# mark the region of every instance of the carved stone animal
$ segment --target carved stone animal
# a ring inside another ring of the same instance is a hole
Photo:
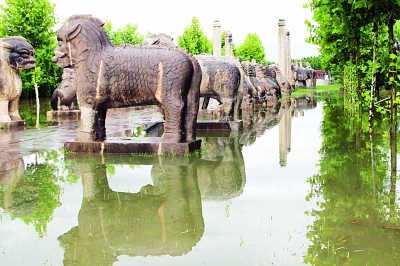
[[[22,90],[22,82],[20,74],[20,71],[25,70],[29,70],[35,68],[34,48],[28,43],[26,39],[20,36],[9,37],[0,39],[0,122],[9,122],[22,120],[18,111],[19,100]]]
[[[257,63],[256,68],[257,78],[258,76],[261,81],[262,78],[266,78],[275,83],[279,87],[279,91],[277,94],[279,98],[282,94],[286,95],[290,94],[293,90],[291,85],[289,81],[286,77],[284,77],[281,71],[278,66],[274,64],[266,66],[263,66],[262,64],[258,64]]]
[[[315,88],[316,86],[316,72],[314,69],[308,68],[299,67],[292,64],[291,68],[293,75],[292,74],[296,88],[301,87],[308,87],[307,85],[307,81],[309,81],[309,87]]]
[[[239,104],[241,100],[241,93],[238,92],[241,78],[240,68],[236,60],[228,57],[219,57],[212,55],[194,55],[200,65],[202,73],[202,79],[200,87],[200,97],[205,97],[201,109],[206,109],[209,103],[210,98],[217,100],[221,106],[221,114],[220,116],[221,120],[225,121],[237,119],[240,106]],[[159,33],[157,34],[153,34],[141,43],[145,45],[158,45],[170,47],[176,47],[172,37],[163,33]]]
[[[76,90],[74,80],[74,72],[73,68],[64,68],[62,76],[62,80],[58,87],[54,91],[52,95],[51,101],[51,105],[53,110],[63,110],[61,111],[73,110],[75,109],[74,105],[74,101],[76,101]]]
[[[155,33],[157,34],[152,34],[141,43],[141,44],[146,45],[160,45],[170,47],[176,47],[176,45],[173,41],[173,38],[170,36],[164,33]]]
[[[74,68],[78,102],[81,112],[81,119],[79,131],[77,135],[77,141],[102,140],[106,138],[105,122],[107,109],[151,104],[158,105],[163,109],[165,118],[164,131],[161,142],[190,142],[195,140],[197,115],[199,107],[199,97],[201,78],[201,69],[196,59],[191,54],[184,50],[176,47],[166,47],[155,45],[113,45],[103,27],[104,22],[89,15],[73,15],[61,28],[57,37],[59,44],[55,49],[55,55],[51,60],[62,68]]]
[[[251,63],[247,61],[243,61],[241,65],[248,83],[251,86],[248,90],[249,95],[253,98],[261,102],[269,100],[266,97],[272,97],[279,98],[279,86],[275,83],[269,79],[268,79],[266,74],[259,72],[257,77],[257,73],[256,64]]]
[[[237,63],[229,58],[213,56],[214,55],[196,55],[195,57],[199,62],[202,72],[202,80],[200,88],[200,96],[204,98],[202,109],[206,109],[209,103],[210,98],[217,100],[221,106],[221,120],[227,121],[238,117],[240,97],[240,92],[239,92],[241,80],[241,72]]]

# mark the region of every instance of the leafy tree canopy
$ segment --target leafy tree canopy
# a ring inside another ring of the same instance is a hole
[[[302,62],[305,67],[306,62],[308,62],[310,63],[312,68],[316,70],[323,70],[321,63],[321,59],[320,56],[313,56],[309,57],[305,57],[301,59],[294,59],[290,60],[293,62],[297,61],[298,62]]]
[[[257,34],[251,33],[249,33],[246,37],[243,43],[234,51],[234,55],[236,56],[240,56],[241,57],[243,61],[249,61],[256,60],[256,62],[260,63],[267,64],[265,51],[261,41]]]
[[[35,80],[39,87],[39,94],[43,96],[49,96],[57,86],[61,78],[62,70],[50,60],[54,54],[54,49],[57,45],[56,34],[54,30],[56,23],[56,19],[54,15],[54,4],[51,4],[49,0],[5,0],[6,5],[0,5],[0,9],[4,12],[0,16],[0,36],[4,38],[8,36],[22,36],[35,48],[36,71],[21,72],[23,83],[23,91],[25,95],[34,90],[32,74],[36,73]]]
[[[108,34],[111,40],[114,44],[139,44],[144,41],[144,36],[140,33],[138,31],[138,25],[129,23],[124,27],[120,27],[115,31],[114,32],[112,23],[110,21],[106,20],[106,22],[104,26],[104,28]]]
[[[187,50],[191,53],[194,54],[212,53],[213,44],[212,40],[208,39],[204,33],[203,29],[201,27],[197,17],[193,17],[191,23],[191,27],[186,27],[182,35],[178,37],[178,46]]]

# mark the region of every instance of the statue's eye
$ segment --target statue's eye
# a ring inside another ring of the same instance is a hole
[[[29,56],[29,51],[25,50],[21,50],[20,52],[19,50],[20,57],[24,58],[28,58]]]
[[[59,46],[62,46],[63,42],[63,39],[61,37],[57,36],[57,39]]]

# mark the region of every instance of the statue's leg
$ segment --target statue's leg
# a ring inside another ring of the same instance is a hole
[[[2,99],[4,100],[0,100],[0,122],[10,122],[12,121],[9,115],[9,110],[8,105],[9,107],[9,102],[10,101]]]
[[[106,129],[105,124],[107,109],[100,109],[102,110],[98,110],[97,127],[97,140],[105,140],[106,138]]]
[[[200,101],[200,92],[198,88],[194,86],[192,86],[188,93],[186,100],[185,115],[183,122],[184,124],[185,138],[184,140],[188,142],[192,142],[196,140],[196,139],[197,118],[198,114]],[[208,100],[209,102],[209,97]]]
[[[181,135],[183,130],[182,127],[182,118],[184,118],[183,110],[184,108],[184,102],[180,99],[175,99],[171,98],[170,97],[171,101],[162,105],[164,112],[165,119],[164,126],[164,132],[161,139],[162,142],[169,142],[178,143],[182,141],[182,137]]]
[[[76,138],[77,141],[87,142],[88,141],[92,141],[96,139],[95,128],[95,122],[97,119],[97,112],[90,107],[82,107],[80,108],[81,112],[81,116],[80,123],[78,131]]]
[[[201,107],[202,110],[207,109],[210,99],[210,97],[204,97],[203,100],[202,109]]]
[[[19,114],[18,108],[19,102],[19,97],[16,97],[16,98],[9,101],[9,115],[12,121],[18,121],[22,120],[22,119]]]
[[[234,101],[233,110],[233,120],[236,121],[240,119],[241,113],[241,108],[243,100],[243,92],[239,91],[238,91],[235,97],[236,97],[236,100]]]
[[[225,97],[222,99],[221,114],[220,121],[224,121],[225,122],[230,120],[231,118],[233,107],[233,102],[231,98]]]

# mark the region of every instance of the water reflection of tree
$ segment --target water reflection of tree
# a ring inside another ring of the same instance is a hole
[[[57,182],[65,180],[62,173],[63,169],[59,163],[62,154],[61,150],[55,150],[51,151],[42,151],[34,155],[35,161],[27,164],[24,169],[24,159],[22,158],[11,160],[16,163],[14,168],[6,172],[1,178],[8,181],[3,184],[3,189],[0,190],[0,204],[10,215],[13,220],[19,218],[27,224],[32,224],[40,237],[44,236],[47,228],[47,224],[51,221],[53,213],[56,207],[60,206],[60,199],[61,189]]]
[[[36,102],[32,100],[24,99],[20,103],[19,107],[19,111],[22,118],[22,119],[26,121],[27,127],[27,128],[31,128],[36,126],[37,115]],[[52,122],[47,120],[46,113],[48,110],[52,110],[49,99],[42,99],[40,103],[39,123],[39,127],[46,127],[52,125]]]
[[[384,230],[381,226],[398,222],[399,207],[390,202],[391,186],[388,161],[389,153],[387,140],[382,137],[388,129],[386,123],[379,123],[375,130],[373,153],[371,150],[368,123],[368,114],[360,111],[350,116],[346,113],[341,97],[331,97],[324,107],[324,118],[321,127],[321,134],[323,138],[319,174],[313,176],[308,179],[311,189],[308,199],[313,199],[318,201],[319,208],[308,213],[316,219],[308,229],[308,237],[312,242],[304,261],[316,265],[340,265],[349,262],[355,265],[392,265],[398,254],[396,248],[400,243],[400,236],[393,230]],[[376,158],[370,158],[372,153]],[[372,161],[376,163],[372,168]]]

